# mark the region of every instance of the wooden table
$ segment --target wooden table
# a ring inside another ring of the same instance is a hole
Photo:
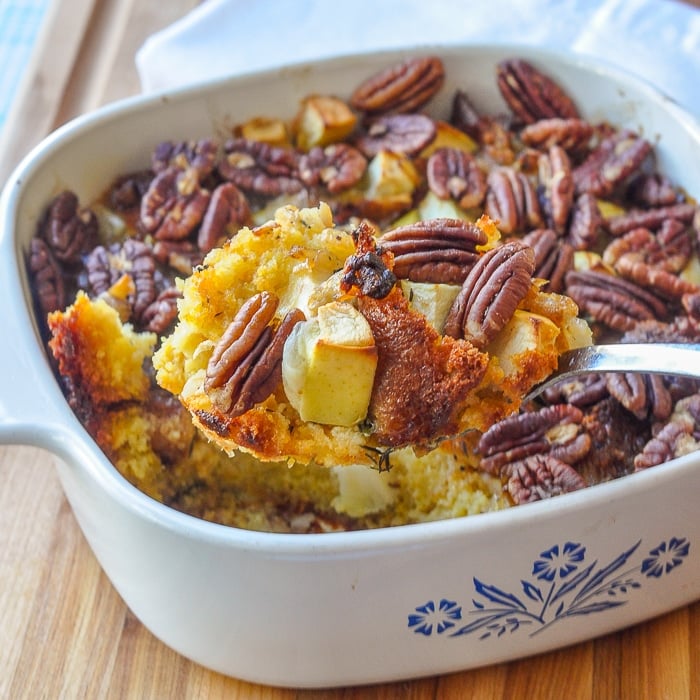
[[[128,610],[100,568],[74,520],[55,473],[52,456],[38,449],[23,447],[0,447],[0,698],[265,698],[277,700],[296,698],[504,698],[566,697],[571,698],[700,698],[700,602],[633,628],[553,653],[458,674],[366,688],[325,691],[293,691],[256,686],[211,672],[181,657],[154,638]],[[133,61],[134,52],[148,35],[172,22],[197,4],[197,0],[73,0],[56,3],[47,31],[0,149],[0,183],[21,156],[48,132],[74,116],[110,101],[140,91]]]

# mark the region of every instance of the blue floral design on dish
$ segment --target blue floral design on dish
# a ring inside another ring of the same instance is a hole
[[[602,565],[596,560],[586,565],[586,547],[576,541],[556,544],[541,552],[533,563],[530,580],[520,579],[520,590],[515,593],[484,582],[474,576],[473,585],[478,597],[472,600],[472,608],[467,614],[474,619],[464,626],[457,626],[462,617],[462,607],[456,602],[445,598],[418,606],[408,617],[408,627],[416,633],[426,636],[448,632],[448,636],[458,636],[480,632],[480,639],[512,633],[526,626],[530,636],[540,633],[556,622],[573,617],[603,612],[626,604],[628,592],[641,587],[645,579],[656,578],[670,574],[689,555],[690,543],[685,537],[672,537],[649,551],[639,564],[632,564],[631,560],[641,544],[641,539],[606,565]]]
[[[441,599],[437,607],[433,601],[430,601],[424,605],[417,607],[413,613],[409,617],[409,627],[413,627],[415,632],[430,636],[434,626],[437,633],[441,634],[446,630],[455,626],[455,620],[461,620],[461,608],[454,601],[450,601],[446,599]]]

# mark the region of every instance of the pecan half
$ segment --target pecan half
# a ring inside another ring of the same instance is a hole
[[[679,273],[685,268],[689,261],[693,251],[692,241],[688,234],[685,226],[676,220],[671,219],[664,222],[656,235],[645,228],[636,228],[613,240],[608,244],[603,252],[603,261],[613,267],[617,267],[618,263],[624,258],[630,261],[637,261],[642,262],[670,273]]]
[[[227,238],[234,234],[243,226],[250,224],[252,220],[250,207],[244,194],[232,183],[223,183],[214,190],[210,201],[198,232],[197,243],[199,250],[206,253]]]
[[[629,411],[641,420],[651,417],[657,420],[667,419],[673,408],[673,401],[670,393],[664,383],[663,377],[656,375],[645,375],[633,373],[611,373],[606,376],[606,383],[609,394],[622,404]]]
[[[606,247],[603,252],[603,261],[609,266],[614,267],[618,260],[624,255],[634,254],[637,259],[644,260],[649,255],[657,251],[659,247],[657,240],[653,233],[646,228],[640,227],[630,231],[616,239],[612,240]]]
[[[564,290],[564,279],[567,272],[573,269],[574,257],[574,249],[570,244],[560,239],[552,229],[536,229],[522,238],[522,242],[532,247],[535,255],[535,268],[533,276],[548,280],[547,290],[558,293]]]
[[[147,170],[127,174],[127,175],[118,178],[111,186],[109,192],[109,200],[110,204],[116,211],[123,212],[128,212],[139,209],[142,198],[148,189],[154,176],[152,171]]]
[[[31,240],[28,258],[28,268],[32,281],[33,288],[38,304],[43,316],[53,311],[64,308],[66,304],[66,297],[65,286],[62,272],[49,247],[44,240],[35,237]]]
[[[563,380],[546,389],[541,396],[548,404],[553,404],[566,402],[574,406],[581,407],[589,406],[597,403],[608,397],[607,385],[604,375],[593,373],[572,379]]]
[[[480,468],[497,476],[505,466],[518,462],[531,455],[548,453],[554,451],[559,458],[573,463],[584,456],[590,444],[581,433],[580,425],[584,414],[579,408],[564,403],[545,407],[536,411],[526,412],[508,417],[488,429],[481,437],[477,446],[477,452],[481,455]]]
[[[573,467],[551,455],[534,455],[512,466],[508,481],[504,487],[516,504],[529,503],[585,488],[586,484],[583,478]]]
[[[391,114],[378,117],[370,122],[365,131],[357,136],[354,141],[355,145],[363,154],[369,158],[376,156],[381,150],[388,150],[409,155],[415,155],[434,140],[436,133],[436,126],[434,121],[428,116],[421,114]]]
[[[455,126],[467,134],[481,145],[490,159],[501,165],[511,165],[515,160],[516,156],[512,141],[512,135],[508,128],[493,116],[479,114],[473,106],[465,92],[457,89],[453,98],[450,122]]]
[[[336,194],[357,184],[365,173],[367,166],[367,160],[359,150],[348,144],[342,143],[336,143],[325,147],[317,146],[301,156],[299,162],[299,175],[304,184],[312,187],[322,185],[332,194]]]
[[[579,118],[579,112],[573,101],[555,81],[523,59],[507,59],[497,65],[497,85],[504,99],[518,119],[527,125],[546,118]]]
[[[594,249],[599,239],[603,223],[603,218],[600,212],[596,198],[592,194],[585,193],[575,198],[572,206],[566,239],[576,250],[590,250]]]
[[[132,304],[134,316],[139,319],[149,305],[153,302],[156,295],[155,266],[153,254],[149,247],[140,241],[133,239],[127,239],[122,246],[122,253],[125,263],[125,271],[128,271],[134,282],[135,291]]]
[[[214,171],[218,155],[218,145],[211,139],[203,139],[198,141],[164,141],[156,145],[151,157],[151,165],[154,172],[159,173],[173,167],[183,170],[194,170],[200,182]]]
[[[295,325],[307,319],[301,310],[295,308],[289,311],[280,322],[269,344],[265,349],[260,358],[253,366],[247,378],[241,386],[239,395],[232,409],[233,415],[238,415],[247,411],[272,394],[282,381],[282,371],[281,367],[284,347],[286,341]]]
[[[143,409],[154,419],[148,422],[151,429],[149,437],[151,447],[168,465],[184,457],[189,453],[196,431],[189,413],[175,396],[163,390],[152,388]]]
[[[143,311],[139,319],[139,324],[148,331],[162,335],[169,329],[177,317],[177,301],[181,297],[181,293],[175,286],[169,286],[160,292],[154,301],[149,304]]]
[[[634,203],[644,208],[669,206],[679,202],[680,194],[669,178],[659,173],[656,172],[652,173],[643,173],[633,179],[627,191],[628,198]]]
[[[223,157],[218,166],[220,175],[247,193],[252,193],[266,197],[274,197],[284,194],[293,194],[303,189],[303,184],[299,178],[298,169],[298,155],[291,149],[272,145],[243,138],[234,138],[225,143]]]
[[[693,221],[696,211],[696,207],[688,202],[649,209],[634,209],[622,214],[609,218],[605,223],[612,236],[619,236],[637,228],[646,228],[653,231],[661,227],[664,222],[670,219],[674,219],[689,225]]]
[[[450,123],[458,128],[478,142],[481,142],[483,118],[475,108],[464,90],[459,89],[453,94],[450,119]]]
[[[458,149],[444,147],[436,150],[429,158],[426,167],[426,175],[429,189],[441,199],[445,200],[452,199],[465,209],[481,206],[486,193],[486,178],[474,157],[468,153]]]
[[[456,338],[466,338],[479,348],[484,348],[508,322],[530,287],[535,264],[533,249],[519,241],[511,241],[490,250],[483,254],[468,274],[449,312],[445,323],[444,334]]]
[[[541,119],[525,126],[520,132],[520,138],[526,145],[544,150],[557,145],[570,153],[579,153],[586,149],[594,133],[594,128],[589,122],[576,118],[560,118]]]
[[[684,224],[675,219],[670,219],[663,222],[656,235],[660,247],[659,256],[649,261],[654,264],[660,264],[668,271],[679,273],[687,266],[693,254],[694,247],[690,232]]]
[[[372,76],[357,87],[350,98],[350,105],[361,111],[374,114],[397,113],[404,113],[416,111],[430,100],[443,85],[445,72],[441,59],[435,56],[409,58]]]
[[[141,241],[131,238],[120,244],[114,244],[108,248],[101,246],[95,247],[85,259],[88,283],[93,295],[98,296],[104,294],[124,275],[128,275],[133,283],[133,292],[127,299],[130,309],[129,315],[139,319],[144,311],[156,298],[155,271],[155,262],[151,248]]]
[[[179,240],[187,238],[200,224],[210,202],[211,194],[199,185],[196,171],[171,167],[158,174],[151,183],[141,202],[141,224],[144,230],[155,235],[158,240]]]
[[[89,208],[79,208],[78,198],[72,191],[63,191],[55,197],[49,206],[41,228],[41,235],[52,250],[53,254],[58,261],[71,265],[80,262],[82,254],[91,249],[97,243],[98,225],[97,217]]]
[[[153,253],[156,260],[162,264],[172,268],[172,270],[182,275],[189,276],[192,272],[193,268],[202,263],[204,256],[203,252],[190,240],[182,241],[155,241],[153,248]]]
[[[501,167],[491,171],[487,179],[488,188],[486,197],[485,208],[486,214],[496,222],[503,233],[508,234],[544,227],[545,223],[542,214],[536,192],[533,184],[525,174],[508,167]]]
[[[597,148],[593,150],[582,164],[573,169],[572,174],[577,194],[588,192],[599,197],[609,197],[621,186],[637,173],[652,150],[651,144],[637,134],[629,130],[622,130],[604,139]]]
[[[590,315],[593,319],[606,325],[612,329],[623,331],[631,330],[638,321],[663,319],[668,313],[667,306],[663,301],[636,284],[615,275],[589,270],[591,271],[572,271],[567,274],[565,280],[566,292],[578,305],[581,310]]]
[[[574,197],[574,186],[571,174],[571,166],[569,158],[565,150],[559,146],[551,146],[548,151],[540,156],[539,163],[540,200],[547,225],[559,234],[563,234],[566,228]]]
[[[642,287],[653,290],[656,295],[667,299],[679,301],[685,294],[692,294],[700,291],[699,286],[672,273],[660,268],[636,259],[634,255],[627,254],[620,257],[615,266],[616,271],[623,277]]]
[[[635,472],[655,466],[679,456],[698,449],[700,445],[700,394],[695,394],[679,401],[671,418],[644,447],[641,453],[636,456],[634,460]]]
[[[296,309],[288,313],[275,331],[270,324],[273,320],[279,303],[277,297],[266,291],[252,297],[243,304],[216,345],[208,363],[204,388],[215,406],[228,415],[235,416],[244,413],[273,392],[281,379],[281,362],[284,343],[295,324],[304,319],[303,313]]]
[[[218,388],[231,381],[236,369],[244,358],[249,355],[274,317],[279,301],[272,293],[263,292],[253,296],[243,304],[216,345],[207,365],[205,388],[207,391]],[[236,377],[240,381],[242,377]]]
[[[469,270],[480,257],[477,246],[486,244],[487,235],[476,225],[456,219],[440,218],[406,225],[387,232],[378,239],[383,249],[392,253],[394,257],[394,272],[397,277],[418,282],[461,284],[465,279]]]
[[[635,456],[634,462],[635,471],[641,471],[674,459],[677,455],[677,446],[688,442],[692,437],[692,426],[684,421],[671,421],[662,428],[644,447],[641,453]]]

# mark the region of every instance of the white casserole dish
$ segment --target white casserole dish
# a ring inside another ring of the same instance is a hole
[[[37,445],[57,454],[60,480],[83,532],[112,583],[135,614],[162,642],[198,663],[231,676],[272,685],[316,687],[372,683],[450,672],[535,654],[611,632],[700,598],[700,523],[696,501],[700,488],[700,453],[603,485],[510,510],[447,521],[362,532],[303,535],[280,535],[239,530],[201,521],[163,506],[136,490],[113,468],[70,410],[52,373],[35,324],[23,257],[41,212],[55,193],[70,187],[86,202],[101,193],[115,175],[146,166],[151,148],[160,140],[224,134],[230,125],[261,114],[292,117],[302,97],[312,92],[345,95],[365,77],[417,50],[341,58],[210,83],[197,88],[124,101],[77,120],[58,130],[26,157],[9,180],[0,201],[0,314],[6,327],[0,349],[0,442]],[[586,116],[636,128],[656,145],[661,169],[697,197],[700,192],[700,126],[668,100],[642,82],[585,59],[512,46],[478,47],[433,48],[446,64],[447,82],[430,111],[446,113],[455,87],[465,88],[477,107],[491,113],[504,109],[494,81],[494,66],[502,58],[520,56],[543,68],[573,95]]]

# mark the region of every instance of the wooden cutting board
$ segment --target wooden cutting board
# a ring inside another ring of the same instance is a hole
[[[458,674],[363,688],[323,691],[294,691],[256,686],[213,673],[171,651],[151,635],[129,611],[102,572],[77,525],[57,479],[51,455],[37,448],[0,447],[0,698],[255,698],[281,700],[296,698],[413,698],[596,698],[700,698],[700,602],[636,627],[553,653]],[[55,0],[48,24],[0,146],[0,183],[24,154],[46,134],[70,118],[110,101],[140,91],[133,61],[134,53],[148,35],[174,21],[196,5],[196,0]]]

